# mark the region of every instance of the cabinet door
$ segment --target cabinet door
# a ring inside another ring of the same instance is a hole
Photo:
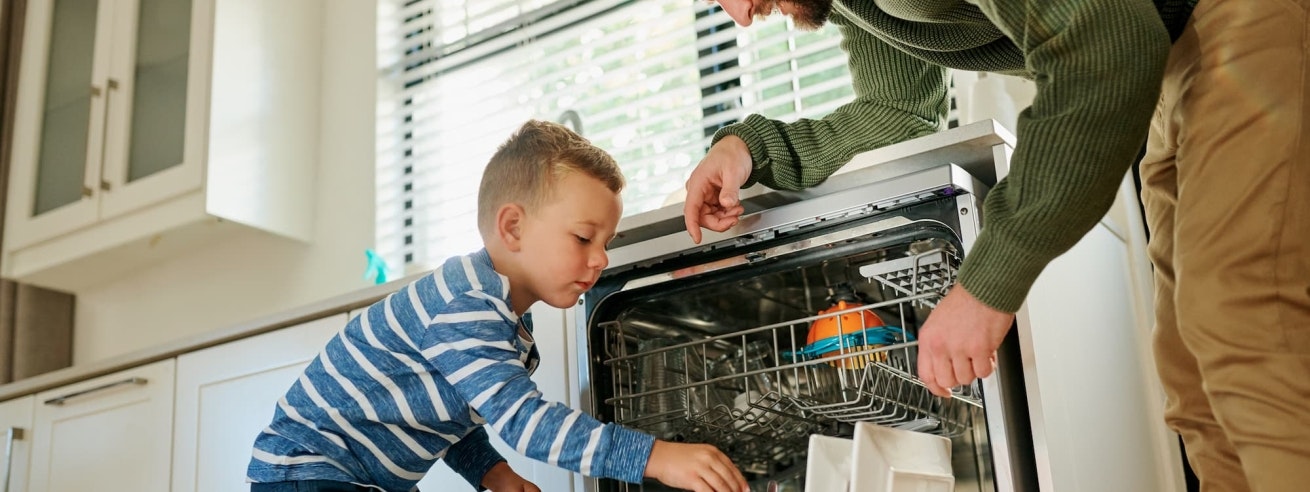
[[[33,0],[28,3],[23,52],[19,78],[9,208],[10,248],[21,247],[88,225],[97,218],[107,99],[107,86],[114,0]]]
[[[107,94],[110,110],[106,132],[104,171],[101,217],[106,218],[135,210],[199,188],[201,184],[203,126],[202,111],[208,90],[198,84],[205,80],[201,64],[203,50],[196,50],[196,43],[206,43],[212,24],[203,0],[114,0],[118,3],[114,15],[114,49],[109,76],[114,88]]]
[[[130,490],[141,492],[167,492],[169,488],[170,453],[173,411],[174,359],[155,363],[38,394],[33,435],[30,486],[31,492],[68,491]]]
[[[0,459],[4,459],[0,466],[0,490],[7,492],[22,492],[27,490],[28,467],[31,454],[31,449],[34,397],[30,396],[0,403],[0,438],[4,439],[4,447],[0,449]]]
[[[176,411],[173,453],[173,492],[247,491],[246,472],[255,438],[271,421],[276,403],[330,338],[346,324],[347,316],[342,314],[180,356],[177,363]]]
[[[531,309],[534,327],[533,337],[542,358],[532,378],[546,399],[568,404],[571,383],[568,377],[567,362],[570,352],[567,343],[564,311],[539,303]],[[564,491],[573,489],[573,475],[564,469],[526,458],[509,446],[490,430],[493,445],[517,473],[536,484],[542,491]],[[418,485],[421,491],[470,491],[474,489],[443,462],[438,462]]]

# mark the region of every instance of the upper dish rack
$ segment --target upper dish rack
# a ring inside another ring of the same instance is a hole
[[[643,338],[621,320],[602,323],[606,365],[614,391],[606,401],[618,423],[648,432],[661,439],[711,443],[724,450],[744,471],[762,473],[780,460],[804,449],[810,433],[837,435],[850,431],[850,424],[861,421],[949,436],[967,431],[981,404],[977,386],[958,388],[950,399],[933,396],[916,376],[917,343],[906,327],[906,313],[916,305],[933,307],[954,281],[958,261],[948,250],[936,249],[904,258],[862,266],[860,272],[895,292],[888,300],[694,340],[689,338]],[[835,318],[840,335],[807,345],[807,335],[813,321]],[[863,326],[863,319],[885,319],[888,326]],[[861,326],[841,326],[849,319],[861,320]],[[883,317],[864,318],[863,311],[882,313]]]
[[[943,247],[934,249],[902,258],[865,265],[859,268],[860,274],[881,284],[905,296],[913,296],[925,293],[936,293],[943,296],[955,282],[958,270],[955,266],[955,260],[951,252]],[[938,296],[934,296],[916,301],[928,307],[934,307]]]

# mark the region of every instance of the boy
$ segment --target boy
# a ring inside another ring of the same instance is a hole
[[[441,458],[476,488],[495,492],[537,489],[512,471],[489,443],[482,425],[487,424],[511,446],[528,457],[587,475],[636,483],[649,476],[675,488],[722,492],[748,490],[744,478],[728,458],[712,446],[670,443],[614,424],[603,424],[580,412],[543,399],[529,377],[538,361],[526,310],[539,300],[558,308],[571,308],[607,265],[606,245],[615,234],[622,208],[619,194],[625,182],[614,158],[563,126],[530,120],[496,151],[484,173],[478,195],[478,227],[486,248],[470,255],[448,259],[442,267],[369,307],[335,336],[278,403],[272,424],[256,439],[248,473],[253,492],[324,490],[411,490],[435,461]]]

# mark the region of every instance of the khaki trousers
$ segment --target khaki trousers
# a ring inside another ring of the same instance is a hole
[[[1167,398],[1165,421],[1184,439],[1188,460],[1199,476],[1202,491],[1310,491],[1310,136],[1310,72],[1307,54],[1310,49],[1310,0],[1201,0],[1182,36],[1172,48],[1141,171],[1144,203],[1151,235],[1149,252],[1155,267],[1156,322],[1154,353]]]

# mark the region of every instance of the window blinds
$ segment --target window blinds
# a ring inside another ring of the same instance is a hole
[[[430,268],[449,256],[474,250],[482,244],[476,230],[476,193],[483,167],[498,145],[524,121],[533,117],[567,124],[615,156],[629,181],[624,194],[625,216],[678,202],[687,175],[703,156],[714,130],[756,112],[783,121],[823,116],[854,97],[838,30],[832,26],[816,32],[801,31],[780,15],[741,30],[713,3],[685,0],[383,0],[380,22],[381,91],[378,117],[377,250],[393,268],[404,263],[408,272]]]

